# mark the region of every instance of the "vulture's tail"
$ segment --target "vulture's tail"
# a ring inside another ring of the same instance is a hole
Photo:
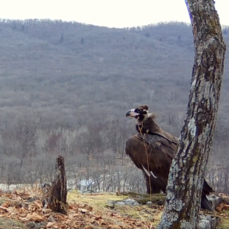
[[[204,209],[208,210],[209,211],[213,211],[211,204],[205,195],[202,195],[201,204],[201,208]]]
[[[206,181],[205,179],[204,181],[202,193],[201,206],[201,208],[211,211],[213,211],[211,203],[209,201],[206,196],[213,192],[214,192],[214,191]]]

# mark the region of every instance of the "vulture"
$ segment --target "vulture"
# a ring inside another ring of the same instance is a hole
[[[172,160],[175,156],[179,142],[178,143],[178,138],[163,130],[155,121],[156,115],[148,112],[148,105],[143,105],[131,110],[126,113],[126,117],[132,117],[137,120],[136,129],[138,133],[127,140],[125,150],[127,155],[129,155],[136,167],[142,170],[146,183],[147,193],[158,193],[161,191],[165,193],[168,179],[168,176]],[[206,196],[215,191],[208,185],[208,183],[204,180],[201,203],[201,207],[208,210],[212,211],[211,205]]]

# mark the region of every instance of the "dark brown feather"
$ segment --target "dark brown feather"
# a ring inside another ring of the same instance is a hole
[[[165,186],[167,183],[167,181],[169,170],[174,154],[175,151],[170,148],[171,147],[166,147],[166,144],[170,144],[167,140],[160,136],[156,135],[146,135],[145,137],[146,141],[142,141],[144,137],[139,134],[128,139],[126,143],[126,154],[128,154],[136,166],[141,170],[143,165],[147,170],[151,171],[157,176],[159,176],[166,180],[165,181]]]
[[[158,190],[166,191],[166,188],[168,179],[169,171],[172,161],[175,156],[178,146],[179,142],[177,138],[172,135],[168,133],[158,126],[155,122],[155,115],[150,113],[141,123],[137,125],[139,129],[139,134],[133,136],[128,139],[126,143],[126,154],[130,156],[131,159],[137,167],[143,171],[147,184],[147,178],[151,180],[151,192],[154,193],[158,192]],[[206,196],[210,194],[213,190],[207,183],[204,179],[204,185],[202,195],[202,207],[210,210],[210,206],[207,201]],[[146,168],[148,172],[152,172],[157,178],[152,176],[148,177],[142,166]],[[149,182],[147,185],[147,191],[149,194]]]

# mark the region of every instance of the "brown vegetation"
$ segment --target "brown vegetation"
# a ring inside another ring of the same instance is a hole
[[[160,198],[156,195],[151,197],[152,205],[148,206],[144,205],[136,206],[121,206],[110,209],[107,205],[108,201],[115,200],[122,200],[129,196],[138,200],[142,198],[140,195],[133,193],[122,193],[117,196],[113,193],[84,194],[84,195],[77,192],[70,192],[68,195],[69,210],[68,215],[65,215],[53,212],[49,209],[43,210],[42,205],[42,193],[40,189],[34,186],[33,189],[24,189],[15,191],[11,193],[0,192],[0,227],[16,229],[35,228],[61,228],[65,229],[70,228],[95,229],[101,228],[108,229],[126,229],[131,228],[153,229],[158,223],[162,213],[163,207],[159,201],[160,205],[156,204]],[[218,229],[224,229],[228,228],[228,219],[229,215],[228,211],[223,209],[229,206],[225,203],[222,203],[219,207],[219,211],[214,213],[214,216],[219,216],[221,219],[221,224]],[[224,199],[229,197],[224,195]]]

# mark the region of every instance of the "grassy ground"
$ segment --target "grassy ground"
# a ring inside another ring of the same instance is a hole
[[[94,210],[99,211],[107,211],[109,208],[108,201],[121,201],[125,199],[129,198],[139,199],[139,195],[135,196],[135,198],[131,194],[130,192],[130,195],[118,195],[114,193],[110,193],[88,194],[81,194],[76,191],[75,191],[68,193],[68,202],[73,202],[71,201],[78,203],[78,202],[88,204],[94,208]],[[122,215],[126,217],[128,217],[141,220],[142,221],[149,222],[150,220],[152,226],[156,226],[158,223],[160,219],[162,212],[162,210],[163,206],[153,205],[150,207],[146,205],[132,206],[128,206],[124,205],[126,206],[113,206],[115,207],[111,210]],[[147,195],[142,195],[142,202],[146,202],[150,200],[154,201],[154,198],[157,202],[160,196],[163,196],[160,198],[165,199],[163,195],[156,195],[156,197]]]
[[[26,228],[25,225],[15,220],[4,218],[0,218],[0,229],[24,229]]]
[[[67,217],[53,212],[42,213],[42,207],[39,194],[39,192],[33,190],[25,193],[7,194],[0,192],[0,229],[25,229],[28,222],[33,220],[28,219],[31,215],[36,214],[43,219],[39,223],[44,222],[46,226],[41,228],[62,228],[66,229],[69,228],[96,229],[103,228],[116,229],[129,228],[154,229],[160,219],[163,209],[164,195],[155,195],[151,196],[147,195],[142,195],[131,193],[122,193],[117,195],[116,193],[101,193],[83,194],[73,191],[68,193],[69,213]],[[144,205],[132,206],[120,205],[118,206],[114,205],[112,206],[108,204],[108,201],[121,201],[128,198],[139,199],[144,203],[150,200],[154,203],[150,206]],[[218,229],[229,229],[229,210],[224,210],[219,213],[215,213],[222,218],[221,224]],[[50,218],[54,219],[55,225],[47,226],[50,222]],[[38,197],[38,200],[32,201],[27,201],[33,197]],[[68,227],[68,225],[72,225],[73,222],[79,226]]]
[[[121,201],[130,197],[126,195],[116,195],[115,193],[85,194],[81,194],[76,191],[70,192],[68,194],[69,211],[67,216],[52,212],[50,210],[44,213],[42,209],[41,196],[39,192],[35,190],[28,191],[19,191],[9,194],[0,191],[0,216],[1,220],[0,229],[28,228],[25,226],[35,221],[35,225],[40,227],[42,222],[42,228],[60,228],[65,229],[69,228],[96,229],[102,228],[129,229],[135,228],[148,229],[154,229],[160,218],[162,210],[162,206],[156,205],[152,207],[148,207],[147,205],[131,206],[114,206],[111,208],[107,201]]]
[[[220,213],[221,221],[221,222],[218,228],[216,229],[229,229],[229,212],[228,210],[224,210]]]

